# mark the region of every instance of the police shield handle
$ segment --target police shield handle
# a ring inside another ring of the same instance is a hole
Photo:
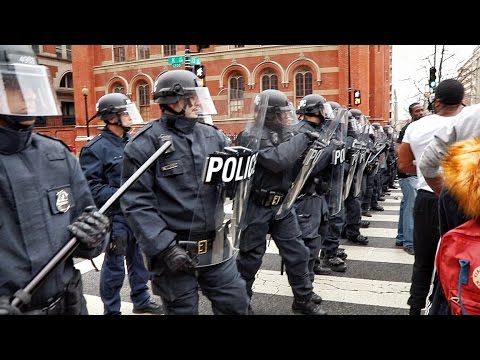
[[[33,278],[23,289],[20,289],[15,293],[11,303],[12,306],[18,307],[23,304],[27,304],[30,300],[31,295],[42,283],[52,271],[55,267],[68,258],[75,250],[78,247],[79,243],[75,237],[73,237],[65,244]],[[172,145],[172,142],[167,140],[126,182],[115,192],[99,210],[99,212],[103,214],[108,211],[112,204],[116,202],[137,179]]]

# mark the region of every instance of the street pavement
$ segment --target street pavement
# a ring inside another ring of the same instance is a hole
[[[371,211],[373,217],[361,217],[371,223],[369,228],[361,228],[361,233],[369,238],[368,246],[356,245],[342,238],[340,245],[348,255],[346,261],[348,269],[345,273],[332,272],[332,275],[316,276],[314,283],[315,292],[323,298],[322,306],[329,315],[408,315],[408,298],[414,257],[404,252],[402,248],[395,246],[400,203],[402,195],[400,188],[390,190],[391,195],[386,195],[386,201],[378,203],[386,210],[381,212]],[[280,268],[281,261],[275,243],[270,239],[261,268],[254,283],[252,305],[256,315],[292,315],[291,307],[293,295],[288,283],[286,274],[281,275]],[[76,262],[75,266],[81,270],[84,283],[84,290],[90,315],[102,315],[103,306],[99,296],[99,274],[88,259]],[[130,301],[128,280],[126,276],[122,292],[122,315],[132,315],[132,305]],[[210,302],[200,294],[200,315],[212,314]],[[101,269],[103,254],[93,260],[97,268]],[[160,297],[154,295],[153,299],[161,303]]]

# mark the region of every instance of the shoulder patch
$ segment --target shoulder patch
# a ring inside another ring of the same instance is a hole
[[[41,133],[35,132],[36,135],[41,136],[45,138],[47,138],[58,142],[64,146],[70,151],[70,149],[66,143],[62,140],[58,138],[54,137]]]

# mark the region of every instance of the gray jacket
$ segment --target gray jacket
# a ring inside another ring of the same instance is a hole
[[[445,155],[450,145],[458,141],[480,136],[480,104],[476,104],[465,108],[457,115],[444,127],[438,130],[433,139],[425,149],[420,159],[419,166],[424,177],[431,178],[441,175],[441,162]]]

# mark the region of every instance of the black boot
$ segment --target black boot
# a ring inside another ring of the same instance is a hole
[[[335,257],[324,258],[322,261],[323,261],[323,266],[328,267],[333,271],[338,272],[345,272],[347,268],[347,267],[344,261],[340,258],[335,256]]]
[[[325,315],[327,314],[320,306],[316,304],[310,299],[311,300],[302,301],[296,298],[295,298],[292,304],[292,310],[294,313],[306,315]]]
[[[323,300],[320,295],[319,295],[314,292],[312,294],[311,301],[315,304],[321,304]]]

